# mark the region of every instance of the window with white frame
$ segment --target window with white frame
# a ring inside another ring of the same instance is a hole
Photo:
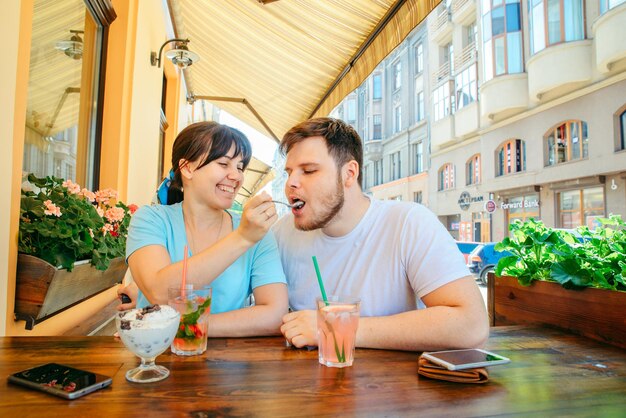
[[[571,120],[560,124],[545,134],[544,138],[545,166],[550,166],[574,160],[584,159],[588,157],[588,136],[587,125],[584,121],[576,120]]]
[[[476,22],[473,22],[465,27],[464,28],[464,47],[470,46],[471,45],[475,46],[477,38],[477,26]]]
[[[447,65],[449,66],[450,74],[454,74],[454,48],[452,43],[450,42],[444,46],[442,51],[443,53],[442,59],[443,65]]]
[[[401,178],[401,158],[400,151],[393,153],[390,156],[391,179],[391,180],[395,180]]]
[[[530,42],[531,54],[539,52],[548,46],[564,42],[581,40],[585,38],[584,20],[585,20],[583,0],[528,0],[529,14]]]
[[[423,45],[421,42],[416,45],[415,50],[415,68],[416,74],[422,73],[424,68],[424,60]]]
[[[440,191],[449,190],[454,188],[454,166],[450,163],[445,163],[438,171],[438,190]]]
[[[423,192],[421,191],[417,191],[413,193],[413,201],[416,203],[422,204],[423,198]]]
[[[401,131],[402,127],[402,108],[400,104],[397,104],[394,108],[394,133],[397,133]]]
[[[350,123],[355,122],[356,120],[356,100],[355,98],[351,98],[347,100],[347,115],[346,120]]]
[[[380,74],[374,74],[372,78],[373,88],[373,93],[372,97],[375,101],[382,98],[382,75]]]
[[[423,142],[421,141],[412,145],[413,167],[413,174],[418,174],[424,171],[423,162]]]
[[[455,98],[453,93],[454,85],[454,81],[450,80],[436,88],[433,92],[433,120],[437,121],[455,112]]]
[[[380,114],[376,114],[374,115],[373,116],[373,137],[371,137],[375,140],[378,140],[382,138],[382,115]]]
[[[383,183],[383,159],[374,162],[374,186],[379,185]]]
[[[485,81],[489,80],[496,76],[523,72],[523,51],[521,17],[521,5],[519,0],[508,0],[504,2],[500,0],[482,0],[482,22],[484,69]]]
[[[456,91],[456,97],[457,109],[460,109],[477,100],[477,91],[476,68],[476,64],[472,64],[461,72],[455,77]]]
[[[394,75],[393,82],[393,89],[396,90],[400,88],[401,86],[402,72],[401,61],[397,61],[393,66],[393,71]]]
[[[614,8],[626,2],[626,0],[600,0],[600,10],[601,14],[602,14],[613,8]]]
[[[423,120],[425,118],[424,97],[424,92],[422,91],[416,91],[415,98],[415,122],[419,122]]]

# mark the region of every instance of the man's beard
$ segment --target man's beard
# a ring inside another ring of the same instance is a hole
[[[322,197],[321,202],[321,206],[323,207],[323,211],[315,216],[312,220],[307,223],[295,223],[296,228],[303,231],[309,231],[323,228],[337,215],[344,205],[344,195],[343,184],[341,175],[339,174],[336,185],[336,190]]]

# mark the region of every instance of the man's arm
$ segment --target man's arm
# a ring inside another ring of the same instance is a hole
[[[472,276],[468,276],[444,285],[422,298],[426,308],[383,317],[361,317],[357,334],[357,347],[419,351],[479,347],[488,339],[489,327],[487,313],[481,294]],[[301,347],[308,345],[317,345],[316,326],[316,312],[311,310],[290,313],[284,316],[281,331],[294,346]]]

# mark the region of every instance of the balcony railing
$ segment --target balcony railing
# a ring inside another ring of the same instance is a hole
[[[447,24],[447,23],[451,21],[451,14],[450,10],[443,5],[439,5],[441,6],[438,9],[438,14],[434,24],[433,30],[436,32],[437,31]]]
[[[433,76],[432,81],[433,85],[438,85],[442,81],[447,79],[451,77],[450,65],[449,61],[441,65],[437,71],[433,73]]]
[[[462,68],[471,63],[475,62],[477,58],[477,51],[475,43],[473,43],[468,45],[462,50],[460,55],[456,57],[455,64],[455,68]]]
[[[464,6],[471,2],[471,0],[454,0],[452,4],[452,12],[455,13],[462,9]]]

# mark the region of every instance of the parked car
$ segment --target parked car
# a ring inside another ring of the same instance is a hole
[[[487,275],[489,272],[494,270],[500,258],[511,255],[508,251],[497,252],[495,249],[496,242],[482,243],[474,249],[468,257],[467,266],[472,273],[476,274],[481,284],[486,285],[487,283]]]
[[[478,246],[482,244],[478,242],[468,242],[456,241],[458,247],[461,253],[463,254],[466,264],[468,263],[468,260],[469,254]]]

